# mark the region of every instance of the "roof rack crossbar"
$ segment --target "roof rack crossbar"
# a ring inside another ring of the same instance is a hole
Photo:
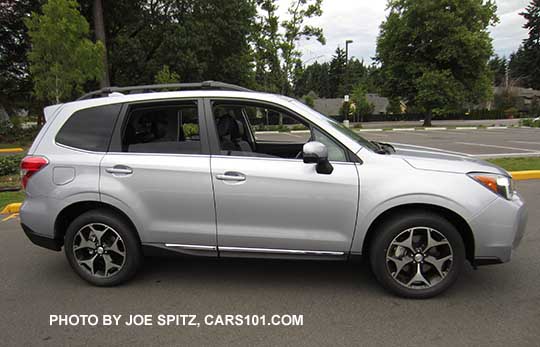
[[[136,86],[118,87],[107,87],[85,94],[76,100],[84,100],[91,99],[95,97],[107,96],[112,93],[116,92],[120,93],[127,92],[138,92],[142,93],[153,92],[166,89],[179,90],[226,90],[239,91],[252,92],[252,90],[239,86],[222,82],[212,81],[206,81],[198,83],[184,83],[160,84]]]

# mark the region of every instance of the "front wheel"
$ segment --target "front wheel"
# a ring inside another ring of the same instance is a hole
[[[456,280],[463,266],[465,259],[465,249],[461,236],[454,226],[444,218],[434,214],[413,212],[408,214],[399,215],[383,223],[375,232],[377,233],[370,247],[370,261],[372,270],[380,283],[388,290],[402,297],[422,299],[436,296],[450,287]]]
[[[114,286],[122,283],[134,276],[139,267],[142,260],[142,254],[139,242],[135,235],[135,231],[131,227],[123,218],[107,210],[93,210],[84,213],[75,219],[69,226],[66,232],[64,243],[65,254],[71,266],[81,278],[97,286]]]

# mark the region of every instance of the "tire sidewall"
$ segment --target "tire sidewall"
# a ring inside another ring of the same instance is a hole
[[[100,210],[94,210],[82,214],[78,217],[68,226],[64,240],[64,248],[65,254],[71,266],[78,275],[86,281],[98,286],[112,286],[120,284],[128,280],[135,274],[141,263],[142,254],[139,241],[135,236],[131,226],[119,216],[108,211]],[[123,240],[126,252],[125,261],[122,269],[110,277],[102,278],[93,276],[80,266],[75,259],[73,251],[73,240],[78,231],[84,226],[93,223],[101,223],[111,227],[118,233]]]
[[[372,270],[379,281],[385,288],[398,295],[403,297],[419,299],[429,298],[438,295],[447,289],[456,281],[465,261],[465,249],[461,235],[451,223],[445,219],[437,215],[425,213],[418,213],[394,218],[380,226],[377,230],[377,234],[370,247],[370,261]],[[436,230],[446,238],[452,248],[453,259],[451,269],[444,279],[431,288],[421,289],[414,289],[408,288],[398,283],[392,276],[387,267],[386,260],[387,250],[394,238],[404,231],[416,227],[428,227]]]

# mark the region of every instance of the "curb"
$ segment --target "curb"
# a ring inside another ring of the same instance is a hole
[[[518,181],[523,180],[527,180],[540,179],[540,170],[530,170],[526,171],[518,171],[510,172],[511,175],[513,179]]]
[[[0,149],[0,153],[14,153],[23,152],[24,150],[25,149],[19,147],[17,148],[4,148]]]
[[[509,127],[505,126],[485,127],[483,128],[475,126],[469,127],[434,127],[428,128],[424,127],[394,128],[350,128],[353,130],[361,132],[366,132],[389,131],[443,131],[450,130],[448,131],[457,130],[489,130],[512,129],[518,129],[523,128],[534,129],[530,127]]]
[[[0,214],[6,214],[19,213],[20,208],[22,204],[23,203],[11,203],[7,205],[0,211]]]

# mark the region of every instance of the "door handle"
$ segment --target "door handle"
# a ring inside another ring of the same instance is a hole
[[[110,168],[106,168],[106,172],[113,174],[128,175],[133,173],[133,171],[130,167],[118,165]]]
[[[246,180],[246,176],[244,174],[237,172],[225,172],[224,174],[216,175],[216,179],[224,181],[228,181],[241,182]]]

